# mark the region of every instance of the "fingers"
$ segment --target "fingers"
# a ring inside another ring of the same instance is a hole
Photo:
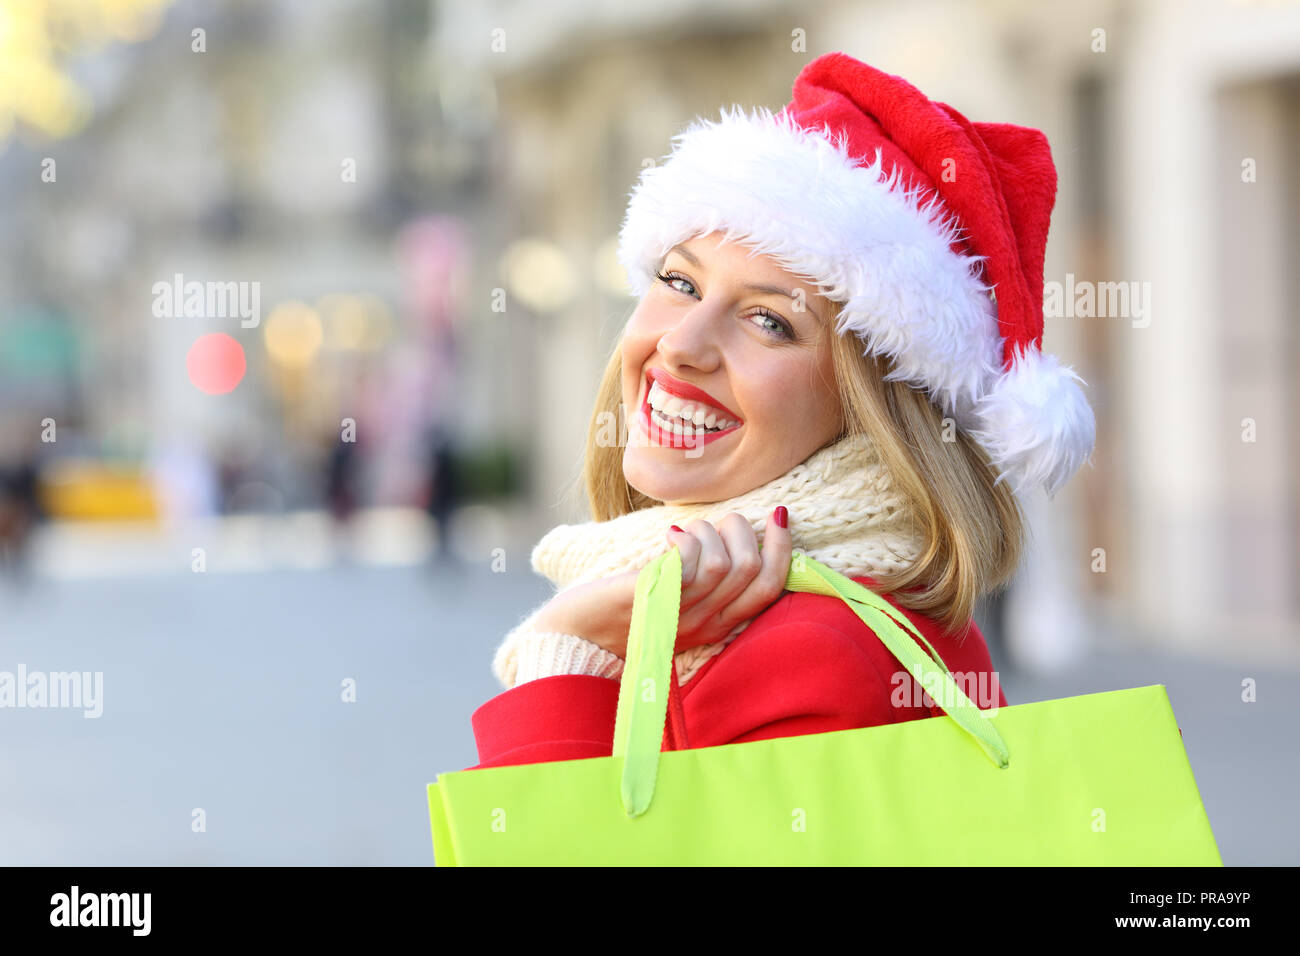
[[[682,530],[669,533],[669,539],[678,546],[682,556],[683,582],[679,628],[688,634],[699,630],[720,631],[719,638],[741,621],[750,619],[763,611],[783,593],[791,556],[791,539],[789,530],[778,525],[774,512],[768,518],[764,532],[764,544],[760,551],[757,537],[748,519],[737,513],[728,514],[715,527],[707,521],[697,519]]]
[[[727,548],[717,529],[710,523],[701,518],[688,523],[682,533],[670,532],[669,539],[681,549],[683,566],[682,577],[682,607],[687,607],[713,591],[730,569],[730,560]]]
[[[743,621],[752,619],[764,611],[784,593],[792,554],[792,539],[788,527],[781,527],[774,511],[767,519],[761,551],[761,564],[757,573],[750,575],[745,587],[731,599],[720,615],[722,626],[730,628]]]
[[[713,588],[708,600],[715,613],[724,609],[746,590],[761,570],[763,561],[759,548],[757,536],[748,519],[734,512],[725,516],[718,526],[718,533],[725,546],[730,565],[725,575]]]
[[[684,636],[691,641],[703,631],[711,633],[716,627],[716,621],[710,621],[726,604],[725,596],[718,589],[732,574],[731,548],[743,552],[744,548],[736,521],[740,522],[751,539],[755,536],[746,519],[735,514],[724,517],[717,528],[701,518],[688,523],[683,533],[669,533],[670,540],[683,544],[683,580],[679,620],[679,640]],[[724,539],[719,528],[726,528],[729,541]],[[731,592],[736,593],[740,590],[732,585]]]
[[[684,593],[693,580],[698,563],[701,546],[699,540],[693,535],[683,529],[673,526],[668,533],[670,543],[677,546],[680,553],[682,564],[682,589]]]

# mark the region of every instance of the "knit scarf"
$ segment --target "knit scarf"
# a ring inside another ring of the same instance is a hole
[[[531,555],[532,567],[562,590],[603,577],[639,569],[671,547],[666,534],[673,523],[686,529],[688,522],[700,518],[715,525],[733,511],[748,519],[760,542],[769,516],[778,505],[786,505],[793,548],[851,578],[908,569],[920,554],[921,544],[904,499],[895,489],[873,440],[864,435],[851,435],[821,449],[784,474],[742,495],[716,502],[648,507],[606,521],[556,526],[537,543]],[[685,683],[709,659],[720,652],[751,622],[745,621],[719,642],[688,649],[675,656],[679,682]]]

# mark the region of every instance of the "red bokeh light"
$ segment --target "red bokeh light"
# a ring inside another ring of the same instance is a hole
[[[187,371],[190,381],[200,390],[209,394],[224,394],[233,390],[242,379],[246,370],[246,360],[242,346],[229,335],[222,333],[210,333],[198,338],[188,352],[186,360]]]

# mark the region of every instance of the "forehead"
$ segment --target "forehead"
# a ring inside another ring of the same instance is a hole
[[[785,268],[780,262],[768,255],[762,254],[742,240],[723,241],[723,232],[717,232],[680,241],[665,254],[665,259],[678,254],[695,266],[728,273],[759,291],[781,295],[801,287],[807,296],[822,299],[815,281]]]

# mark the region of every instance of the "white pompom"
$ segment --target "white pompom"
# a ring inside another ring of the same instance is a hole
[[[1016,353],[1011,368],[999,376],[975,407],[976,426],[970,434],[987,450],[1000,475],[1020,494],[1041,486],[1051,498],[1091,455],[1095,442],[1095,416],[1080,386],[1087,384],[1072,370],[1032,346]]]

